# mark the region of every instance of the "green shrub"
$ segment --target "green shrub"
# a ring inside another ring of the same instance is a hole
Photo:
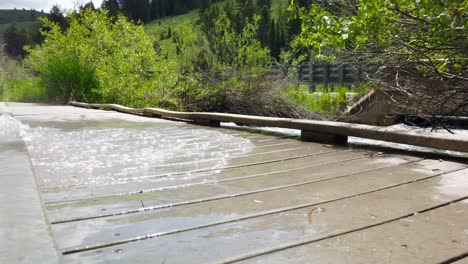
[[[0,99],[4,101],[30,102],[41,102],[46,100],[47,96],[44,92],[45,91],[38,86],[39,80],[38,78],[27,78],[25,79],[17,79],[9,80],[3,79],[3,81],[0,80]]]
[[[47,19],[43,19],[45,41],[42,45],[31,50],[27,62],[32,69],[40,73],[41,82],[51,99],[61,102],[71,99],[97,102],[116,103],[132,106],[157,106],[164,90],[173,86],[176,82],[173,72],[173,65],[157,55],[153,47],[153,40],[144,31],[143,26],[135,24],[122,16],[115,18],[109,18],[106,11],[94,11],[88,8],[77,16],[72,16],[68,30],[64,34],[60,27]]]
[[[331,116],[335,116],[339,114],[347,104],[348,100],[347,95],[349,93],[353,93],[356,91],[354,89],[350,90],[346,87],[342,86],[332,87],[317,86],[316,91],[311,93],[309,91],[308,87],[304,85],[300,85],[298,86],[293,86],[288,88],[286,92],[286,96],[292,99],[296,103],[310,110],[322,113]]]
[[[43,69],[41,76],[40,85],[45,88],[45,93],[48,100],[57,102],[66,103],[72,99],[87,102],[93,102],[98,101],[99,97],[96,93],[99,83],[94,68],[91,67],[80,62],[78,57],[67,54],[65,56],[53,58],[50,59]]]

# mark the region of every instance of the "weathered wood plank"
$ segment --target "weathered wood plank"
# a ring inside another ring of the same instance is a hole
[[[415,213],[421,213],[446,204],[468,198],[466,192],[438,192],[435,200],[434,191],[441,185],[441,181],[457,181],[464,178],[467,173],[466,169],[439,177],[410,183],[391,188],[323,204],[316,206],[306,207],[227,223],[158,237],[154,239],[144,239],[133,243],[119,244],[110,244],[106,247],[93,249],[88,247],[86,252],[66,255],[64,259],[66,263],[74,263],[104,261],[115,261],[140,263],[149,262],[182,263],[200,263],[234,261],[239,260],[293,246],[324,239],[386,223],[410,216]],[[192,212],[186,211],[187,215],[192,218],[198,215],[197,211]],[[93,238],[89,237],[87,242],[92,242]],[[118,232],[118,228],[113,231]]]
[[[183,180],[171,180],[168,185],[160,187],[149,192],[100,198],[101,199],[85,199],[80,201],[51,204],[47,206],[49,218],[52,222],[63,221],[79,218],[96,217],[115,214],[160,208],[196,202],[225,198],[257,191],[262,189],[288,185],[300,184],[312,181],[318,181],[346,176],[356,173],[391,166],[405,162],[410,162],[420,159],[415,157],[389,156],[371,157],[372,153],[361,153],[342,152],[308,158],[299,163],[295,162],[287,165],[282,163],[274,163],[268,167],[274,171],[264,173],[266,167],[251,167],[249,172],[232,174],[239,169],[230,172],[222,171],[216,173],[201,175],[191,181]],[[311,170],[320,170],[315,172]]]
[[[111,243],[113,240],[130,239],[156,233],[173,232],[177,230],[189,229],[199,226],[210,225],[232,221],[247,217],[260,216],[272,211],[280,211],[292,207],[317,204],[353,196],[418,180],[464,168],[465,166],[449,162],[440,162],[433,160],[425,160],[420,162],[405,164],[362,173],[358,173],[325,181],[320,181],[320,174],[305,173],[301,171],[288,173],[297,184],[288,185],[289,181],[284,179],[286,175],[279,175],[275,177],[276,184],[269,184],[270,179],[255,178],[242,182],[236,181],[224,186],[219,186],[220,190],[225,190],[226,194],[223,199],[195,203],[135,214],[96,219],[54,225],[53,230],[58,238],[57,242],[61,248],[82,247],[87,245],[81,242],[93,240],[97,244]],[[193,188],[188,190],[180,190],[175,200],[186,199],[194,192],[205,192],[206,189]],[[254,192],[236,196],[235,191],[241,188],[245,189],[255,184],[260,188],[265,188],[260,192]],[[344,174],[348,166],[344,166],[334,172]],[[404,163],[405,159],[394,159],[395,164]],[[115,230],[119,230],[119,238],[115,238]],[[167,197],[161,196],[163,200]]]
[[[43,198],[45,202],[49,202],[65,200],[72,200],[86,198],[120,194],[124,192],[133,192],[137,193],[148,188],[148,186],[155,186],[150,182],[166,182],[170,178],[180,178],[184,180],[187,174],[191,175],[198,172],[212,172],[224,169],[242,167],[249,167],[262,164],[269,164],[281,161],[313,156],[322,154],[335,152],[341,150],[332,147],[320,145],[309,145],[308,147],[297,149],[254,154],[235,157],[227,159],[225,165],[220,166],[219,157],[213,157],[212,159],[198,160],[168,164],[156,165],[151,168],[150,174],[133,176],[129,177],[123,176],[108,179],[111,184],[104,184],[107,179],[99,179],[98,184],[77,184],[65,186],[54,186],[54,188],[43,189]],[[141,184],[143,182],[148,184]]]
[[[311,120],[304,120],[281,118],[263,117],[243,115],[214,113],[186,112],[177,112],[154,108],[135,109],[113,104],[90,104],[95,107],[111,109],[118,111],[130,113],[141,113],[145,112],[155,114],[164,117],[189,120],[199,119],[212,120],[222,122],[232,122],[250,125],[276,127],[305,130],[319,133],[344,136],[351,136],[378,140],[405,144],[464,152],[468,152],[468,139],[462,136],[433,133],[419,133],[414,131],[402,130],[395,130],[387,128],[365,125],[338,122]],[[86,107],[90,105],[84,103],[70,102],[72,106]]]
[[[451,205],[382,225],[332,238],[288,249],[246,260],[240,263],[375,263],[442,263],[458,256],[462,257],[468,254],[468,220],[468,200],[464,200]],[[463,263],[463,259],[455,263]]]

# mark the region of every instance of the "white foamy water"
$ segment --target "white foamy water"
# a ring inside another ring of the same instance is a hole
[[[418,152],[439,154],[460,157],[468,157],[467,153],[453,151],[428,148],[404,144],[361,138],[353,137],[349,137],[348,142],[350,145],[359,146],[381,147],[390,148],[408,151],[414,151]],[[440,129],[436,131],[431,131],[431,128],[425,128],[413,127],[401,124],[388,127],[388,129],[393,130],[408,130],[423,133],[437,133],[448,134],[449,132],[443,129]],[[282,128],[272,127],[254,127],[255,129],[272,132],[279,133],[290,136],[295,136],[299,137],[302,131],[295,129]],[[457,135],[465,136],[468,140],[468,130],[454,129],[453,132]],[[233,123],[226,123],[222,126],[230,127],[243,128],[238,126]]]
[[[4,113],[0,113],[0,141],[4,141],[21,140],[21,136],[23,135],[25,130],[29,127],[28,126],[23,124],[12,117],[8,114]]]
[[[42,187],[79,186],[119,184],[124,183],[131,177],[162,174],[174,172],[180,170],[214,169],[226,166],[232,157],[249,153],[254,145],[247,139],[204,128],[171,125],[166,122],[161,124],[147,123],[136,123],[120,120],[104,123],[100,123],[95,120],[91,124],[81,121],[31,123],[31,128],[10,117],[3,117],[0,122],[2,134],[21,136],[26,142],[36,174]],[[147,178],[153,182],[159,178]]]

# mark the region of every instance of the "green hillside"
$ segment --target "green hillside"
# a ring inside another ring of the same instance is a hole
[[[22,28],[23,28],[32,35],[33,34],[35,34],[40,27],[40,22],[38,21],[30,21],[28,22],[18,22],[17,25]],[[3,34],[3,32],[12,24],[0,24],[0,39]]]
[[[199,10],[197,9],[185,14],[177,16],[169,17],[164,18],[156,20],[150,22],[145,25],[145,29],[148,34],[158,37],[162,32],[167,30],[170,28],[174,29],[181,25],[195,25],[199,19]]]
[[[46,13],[41,12],[33,10],[0,10],[0,24],[8,24],[14,22],[19,22],[17,23],[26,22],[30,22],[35,21],[39,18],[38,17],[46,15]]]
[[[5,29],[9,27],[14,21],[20,27],[25,29],[30,35],[36,34],[36,33],[40,26],[39,17],[47,15],[48,14],[40,12],[33,10],[0,10],[0,38],[5,30]]]
[[[199,8],[186,14],[176,16],[168,17],[152,21],[146,24],[145,28],[148,34],[158,37],[161,33],[168,30],[168,28],[177,28],[177,26],[182,24],[195,26],[199,19]],[[287,12],[287,8],[290,0],[272,0],[272,19],[278,19],[281,13]],[[221,5],[232,0],[227,0],[223,2],[217,3]]]

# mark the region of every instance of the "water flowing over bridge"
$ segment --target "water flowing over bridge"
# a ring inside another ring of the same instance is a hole
[[[0,196],[2,203],[0,210],[1,249],[0,263],[335,263],[447,263],[468,261],[468,154],[424,149],[410,152],[394,148],[383,148],[383,142],[371,145],[356,144],[353,135],[400,143],[410,143],[421,146],[462,151],[468,146],[468,138],[439,135],[429,135],[328,122],[321,122],[213,114],[190,114],[151,109],[133,109],[112,105],[73,105],[100,109],[0,102]],[[230,122],[299,129],[293,133],[273,132],[219,123]],[[168,118],[192,120],[196,123],[175,121]],[[112,109],[135,114],[120,113],[103,109]],[[325,143],[307,142],[316,138]],[[149,118],[148,115],[166,118]]]

